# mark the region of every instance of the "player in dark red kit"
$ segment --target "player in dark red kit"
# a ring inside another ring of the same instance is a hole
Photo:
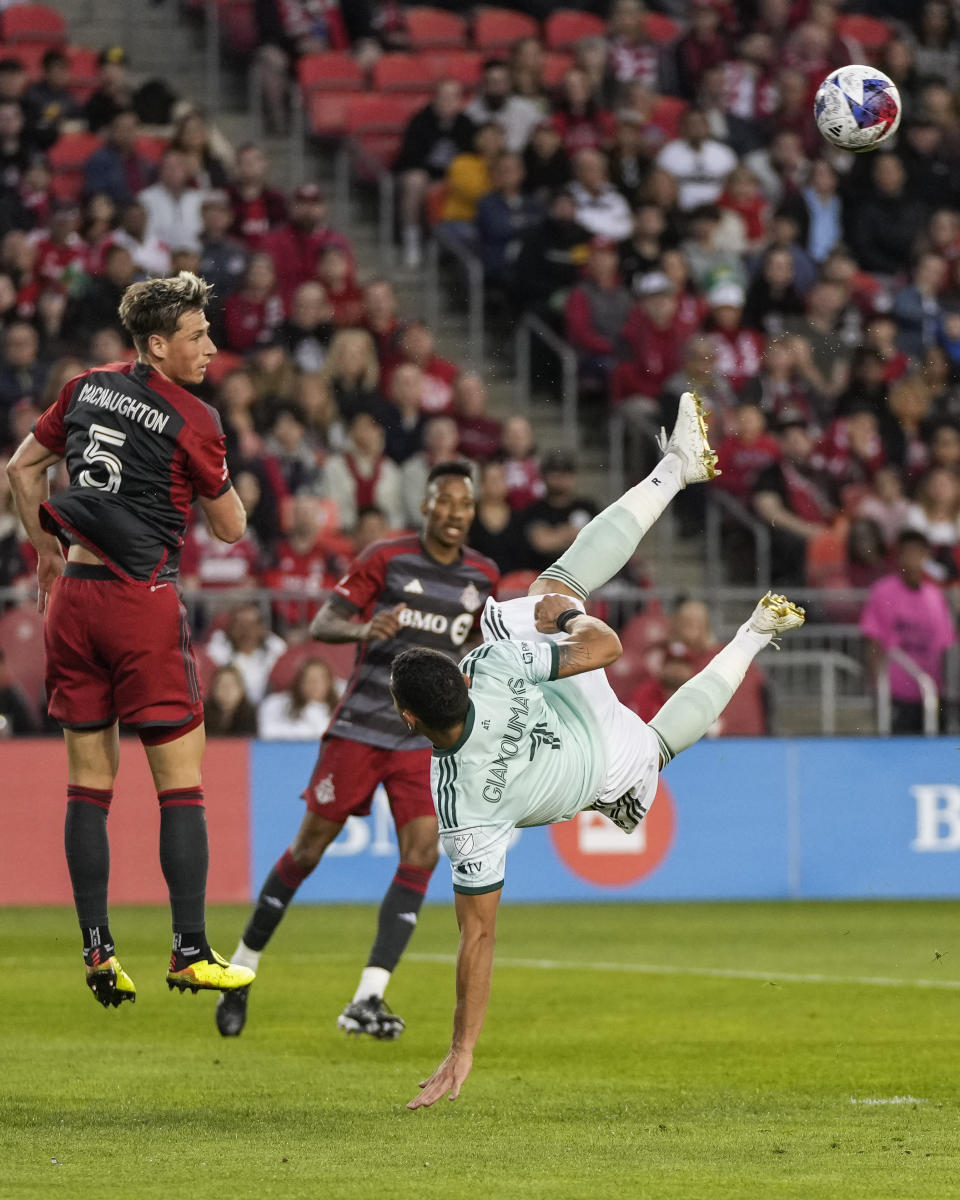
[[[412,933],[438,856],[438,824],[430,790],[430,744],[408,730],[396,713],[389,689],[390,667],[395,654],[412,646],[429,647],[458,660],[478,624],[480,611],[500,580],[496,564],[463,545],[476,508],[470,466],[448,461],[432,468],[421,510],[426,519],[423,533],[373,543],[338,584],[312,623],[311,634],[321,642],[359,642],[354,672],[323,740],[310,783],[303,794],[308,809],[293,842],[271,870],[232,961],[255,971],[262,953],[302,881],[311,873],[350,815],[368,815],[376,786],[384,784],[397,830],[400,864],[380,908],[376,938],[354,997],[337,1020],[340,1029],[390,1040],[401,1034],[405,1023],[384,1004],[383,993]],[[217,1006],[217,1026],[223,1036],[238,1036],[245,1025],[249,988],[223,994]]]
[[[216,413],[184,388],[201,382],[215,350],[204,314],[210,287],[195,275],[182,273],[133,285],[124,292],[119,316],[135,342],[139,361],[94,367],[68,382],[13,456],[7,468],[21,519],[38,554],[38,604],[45,617],[46,685],[50,713],[64,728],[69,767],[65,847],[80,926],[88,987],[104,1007],[135,999],[135,986],[117,959],[108,919],[109,848],[106,825],[119,759],[118,721],[137,730],[145,748],[161,806],[160,859],[170,896],[174,937],[167,980],[170,987],[221,990],[249,986],[254,973],[231,965],[212,951],[206,939],[204,906],[208,853],[200,770],[204,746],[203,709],[188,626],[177,588],[178,563],[186,520],[197,497],[215,536],[231,543],[243,535],[247,518],[227,472],[224,435]],[[65,457],[70,485],[50,499],[46,470]]]

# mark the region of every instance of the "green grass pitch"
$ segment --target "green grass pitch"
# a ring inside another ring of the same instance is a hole
[[[112,924],[124,964],[139,986],[137,1005],[105,1012],[85,993],[73,915],[63,910],[0,911],[0,1198],[108,1197],[118,1200],[178,1196],[230,1198],[504,1197],[805,1198],[848,1200],[960,1197],[960,904],[870,904],[502,907],[492,1008],[462,1099],[412,1114],[404,1105],[446,1050],[452,1010],[455,928],[451,908],[429,907],[387,998],[409,1025],[395,1044],[347,1039],[334,1028],[372,938],[373,909],[294,907],[264,959],[244,1036],[227,1042],[214,1029],[212,996],[169,993],[165,983],[167,915],[159,909],[117,909]],[[214,909],[209,923],[215,946],[229,954],[246,915],[241,909]]]

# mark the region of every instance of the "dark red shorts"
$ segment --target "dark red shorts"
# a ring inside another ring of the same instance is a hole
[[[68,563],[65,574],[55,582],[49,599],[44,627],[46,655],[46,687],[50,714],[64,727],[77,730],[101,728],[118,720],[143,731],[187,725],[203,713],[203,705],[186,612],[172,583],[153,587],[128,583],[100,566]]]
[[[379,783],[384,785],[396,827],[400,828],[416,817],[436,817],[430,786],[431,749],[397,751],[379,748],[339,737],[327,737],[321,744],[320,752],[308,787],[302,794],[309,811],[340,824],[351,816],[364,816],[370,813],[373,794]]]

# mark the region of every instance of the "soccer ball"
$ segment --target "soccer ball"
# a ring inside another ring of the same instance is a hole
[[[862,152],[874,149],[893,134],[898,128],[902,113],[901,97],[892,80],[881,71],[866,65],[848,65],[832,72],[819,87],[814,102],[814,115],[819,131],[826,140],[839,148],[855,152]]]

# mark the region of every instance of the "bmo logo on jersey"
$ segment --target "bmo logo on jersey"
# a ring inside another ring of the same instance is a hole
[[[470,613],[461,613],[452,620],[443,614],[428,612],[406,606],[398,615],[400,626],[441,636],[448,634],[453,645],[460,646],[466,639],[474,623],[474,616]]]

